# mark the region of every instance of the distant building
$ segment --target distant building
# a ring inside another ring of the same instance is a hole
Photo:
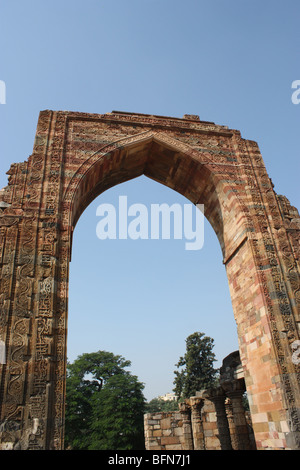
[[[177,397],[174,393],[168,393],[163,396],[159,396],[158,398],[164,401],[174,401],[178,399],[178,395]]]

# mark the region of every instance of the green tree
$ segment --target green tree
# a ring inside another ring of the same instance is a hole
[[[78,449],[127,450],[131,449],[138,450],[144,447],[143,420],[145,400],[142,392],[144,385],[138,381],[137,377],[124,370],[131,365],[130,361],[106,351],[99,351],[95,353],[87,353],[80,356],[71,364],[67,365],[67,397],[65,423],[65,448]]]
[[[212,387],[216,384],[218,370],[213,368],[213,364],[216,360],[213,352],[214,340],[200,332],[196,332],[187,337],[186,342],[186,352],[184,356],[180,358],[176,366],[179,370],[174,371],[175,375],[174,384],[175,386],[173,390],[178,397],[185,398],[195,395],[196,391]]]
[[[143,384],[139,383],[136,377],[128,374],[122,375],[118,374],[109,379],[99,394],[93,396],[93,413],[91,442],[89,446],[90,450],[110,450],[114,449],[123,450],[140,450],[144,449],[144,428],[143,417],[145,409],[145,402],[142,392]]]
[[[165,412],[174,411],[178,410],[178,401],[176,400],[161,400],[163,399],[156,397],[158,398],[154,398],[146,404],[146,413]]]

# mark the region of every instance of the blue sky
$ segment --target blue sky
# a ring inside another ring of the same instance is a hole
[[[257,141],[276,191],[287,196],[293,205],[300,207],[299,192],[299,138],[300,106],[292,103],[292,81],[300,79],[300,30],[299,26],[300,0],[242,0],[96,0],[54,0],[47,2],[40,0],[2,0],[0,6],[1,29],[0,79],[6,83],[6,104],[0,104],[0,188],[7,184],[6,172],[12,163],[26,160],[31,153],[39,111],[46,109],[104,113],[116,110],[181,117],[185,114],[197,114],[202,119],[240,130],[244,138]],[[129,203],[188,203],[180,195],[146,178],[142,177],[106,191],[87,208],[75,229],[70,282],[68,357],[72,361],[81,353],[105,349],[132,361],[132,371],[145,385],[146,399],[172,391],[174,365],[185,351],[185,338],[192,333],[199,330],[214,338],[218,366],[224,356],[237,348],[237,336],[221,252],[216,236],[207,222],[205,229],[205,241],[203,249],[197,252],[185,251],[183,241],[149,240],[110,240],[102,242],[96,238],[96,209],[101,202],[117,204],[119,195],[127,195]]]

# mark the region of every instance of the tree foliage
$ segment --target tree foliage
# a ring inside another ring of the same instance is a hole
[[[214,340],[203,333],[199,332],[196,332],[187,337],[186,342],[186,352],[184,356],[180,357],[176,366],[179,370],[174,371],[175,376],[174,383],[175,386],[173,390],[178,397],[185,398],[195,395],[196,391],[212,387],[216,384],[216,377],[218,370],[213,368],[213,364],[216,360],[213,352]]]
[[[177,411],[178,409],[178,401],[176,400],[164,400],[160,398],[156,397],[158,398],[154,398],[146,404],[146,412],[149,413],[162,412],[166,412]]]
[[[80,356],[71,364],[67,365],[67,394],[65,436],[65,442],[66,448],[92,450],[138,450],[144,448],[143,418],[145,403],[143,392],[144,385],[138,381],[137,377],[124,370],[131,365],[130,361],[106,351],[99,351],[95,353],[87,353]]]

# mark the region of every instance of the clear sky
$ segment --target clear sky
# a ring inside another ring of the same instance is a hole
[[[300,79],[300,0],[180,0],[0,0],[1,29],[0,78],[6,85],[6,104],[0,104],[0,187],[6,186],[10,163],[24,161],[31,155],[39,111],[46,109],[104,113],[116,110],[181,117],[185,114],[197,114],[202,119],[240,130],[244,138],[257,141],[276,191],[287,196],[292,204],[300,208],[299,187],[299,138],[300,106],[292,103],[292,82]],[[203,249],[196,252],[184,250],[184,240],[116,240],[100,241],[96,236],[96,209],[101,202],[117,204],[119,195],[127,195],[129,203],[188,203],[180,195],[146,178],[142,177],[106,191],[87,208],[75,228],[70,283],[68,357],[71,362],[80,354],[103,349],[123,356],[132,362],[131,370],[145,385],[145,395],[147,399],[172,391],[175,364],[184,353],[186,336],[198,330],[214,338],[218,367],[224,357],[238,347],[236,330],[221,252],[216,236],[207,222]]]

